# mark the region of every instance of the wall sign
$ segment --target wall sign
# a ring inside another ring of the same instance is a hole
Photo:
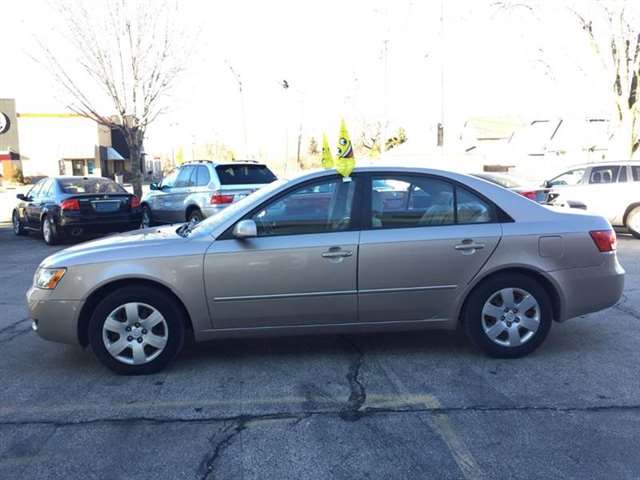
[[[0,134],[4,134],[5,133],[9,130],[10,126],[10,121],[7,115],[1,112],[0,113]]]

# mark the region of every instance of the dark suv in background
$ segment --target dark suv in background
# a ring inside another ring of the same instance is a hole
[[[142,226],[146,227],[156,224],[186,222],[184,221],[197,222],[220,211],[236,201],[277,179],[273,173],[266,165],[253,162],[239,162],[217,163],[210,161],[196,161],[183,164],[164,178],[160,184],[150,184],[150,190],[141,199],[142,213]]]

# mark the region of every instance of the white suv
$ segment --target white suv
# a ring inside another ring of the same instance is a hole
[[[209,161],[196,161],[183,164],[164,178],[160,184],[150,184],[150,190],[141,198],[142,216],[142,228],[164,223],[197,222],[216,213],[258,189],[276,180],[276,176],[266,165],[254,162],[237,162],[217,163]]]
[[[588,210],[601,215],[608,219],[613,226],[626,227],[634,237],[640,238],[640,161],[621,161],[586,164],[577,166],[545,182],[545,187],[549,189],[549,198],[554,205],[566,206],[576,202],[584,204]]]

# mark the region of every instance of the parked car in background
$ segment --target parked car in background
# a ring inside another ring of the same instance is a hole
[[[569,206],[573,203],[579,202],[583,204],[587,210],[604,216],[613,226],[626,228],[634,237],[640,239],[640,161],[621,161],[617,162],[607,162],[578,165],[545,182],[544,186],[549,189],[549,199],[552,204],[560,206]]]
[[[13,230],[16,235],[23,235],[30,231],[41,232],[46,243],[52,246],[68,236],[80,236],[85,233],[105,233],[138,229],[142,217],[139,199],[111,179],[99,177],[59,176],[42,179],[25,194],[17,194],[18,202],[12,213]]]
[[[179,353],[187,336],[198,341],[243,336],[330,334],[380,331],[463,328],[471,341],[487,354],[499,357],[521,357],[541,346],[554,321],[560,322],[614,305],[622,295],[625,272],[616,259],[616,234],[602,216],[547,208],[513,192],[470,176],[428,168],[376,167],[356,168],[347,182],[333,170],[314,171],[291,181],[277,181],[199,223],[140,230],[74,246],[46,258],[39,266],[27,298],[34,329],[43,339],[90,346],[101,362],[118,373],[133,374],[157,372]]]
[[[526,197],[539,203],[547,203],[547,197],[548,189],[516,178],[510,175],[497,173],[483,172],[481,173],[474,173],[472,175],[516,192]]]
[[[186,221],[197,222],[218,212],[260,188],[276,180],[276,176],[266,165],[254,162],[217,163],[209,161],[186,162],[164,178],[160,184],[151,184],[150,189],[141,199],[142,213],[142,226],[146,227],[157,224],[177,223]]]

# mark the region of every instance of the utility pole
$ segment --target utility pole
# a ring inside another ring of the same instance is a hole
[[[440,150],[444,150],[445,107],[445,56],[446,58],[445,24],[444,20],[445,14],[444,0],[441,0],[440,7],[440,38],[441,42],[440,57],[440,97],[441,102],[440,109],[440,122],[438,123],[437,134],[437,146],[443,148]]]
[[[227,65],[235,79],[238,85],[240,99],[241,115],[243,137],[244,149],[244,158],[247,159],[249,154],[248,149],[248,143],[247,130],[245,110],[245,106],[243,88],[243,84],[240,75],[236,71],[228,60],[226,60]]]

